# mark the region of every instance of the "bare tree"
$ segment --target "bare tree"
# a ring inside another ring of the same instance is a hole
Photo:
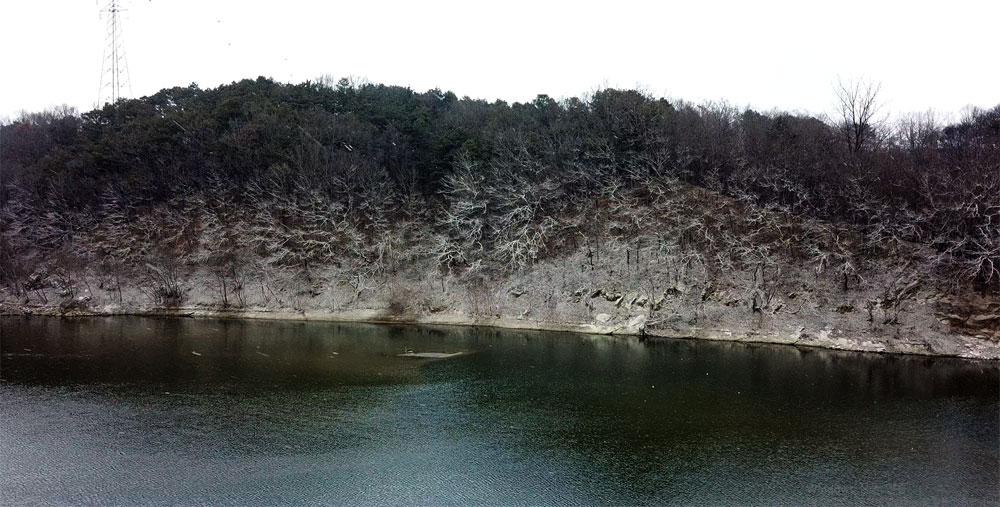
[[[858,153],[867,147],[880,142],[885,120],[879,115],[884,105],[879,98],[882,83],[876,83],[869,79],[852,79],[846,81],[839,79],[835,87],[838,110],[837,126],[846,142],[849,149],[852,153]]]
[[[901,115],[897,120],[895,127],[896,144],[912,152],[934,148],[940,136],[941,126],[938,115],[933,109],[922,112],[910,113]]]

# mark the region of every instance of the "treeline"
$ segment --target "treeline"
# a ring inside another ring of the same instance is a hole
[[[106,221],[119,209],[145,209],[187,196],[226,193],[224,201],[237,208],[264,197],[299,213],[311,198],[324,204],[310,205],[321,223],[326,209],[379,208],[361,214],[374,224],[354,242],[376,242],[394,219],[421,220],[433,226],[443,246],[432,253],[448,267],[470,264],[475,250],[498,256],[506,268],[517,269],[532,263],[558,235],[556,221],[580,199],[598,197],[622,187],[641,191],[655,182],[682,181],[711,189],[753,205],[849,225],[866,234],[865,251],[884,254],[900,243],[915,243],[926,249],[934,265],[984,290],[1000,289],[1000,107],[972,111],[956,123],[943,125],[930,114],[911,115],[890,123],[877,119],[877,97],[871,87],[842,87],[842,115],[831,120],[780,112],[760,112],[726,105],[673,102],[632,90],[603,89],[583,98],[560,100],[543,95],[528,103],[485,102],[434,89],[420,94],[407,88],[341,80],[283,84],[260,78],[204,90],[195,85],[173,88],[78,115],[66,108],[26,115],[0,127],[0,225],[4,226],[0,281],[7,283],[29,271],[33,253],[57,250],[87,228]]]

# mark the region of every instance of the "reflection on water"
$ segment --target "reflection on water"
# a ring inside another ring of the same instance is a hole
[[[789,347],[675,340],[653,343],[565,334],[477,329],[218,320],[126,318],[64,319],[0,319],[0,503],[168,504],[319,503],[358,504],[596,504],[732,503],[801,504],[993,504],[1000,500],[1000,376],[995,363],[909,356],[882,356]],[[432,360],[398,357],[406,352],[466,352],[455,358]]]

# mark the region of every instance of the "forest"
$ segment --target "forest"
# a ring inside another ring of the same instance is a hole
[[[820,270],[829,267],[847,288],[864,259],[907,255],[961,292],[1000,293],[1000,107],[970,110],[948,124],[928,112],[889,119],[880,115],[877,86],[861,82],[841,84],[835,91],[842,110],[830,118],[775,111],[756,111],[723,103],[696,104],[658,98],[637,90],[599,89],[583,97],[557,100],[544,94],[527,103],[486,102],[435,89],[424,92],[348,79],[285,84],[258,77],[211,89],[175,87],[80,114],[68,107],[25,114],[0,126],[0,285],[28,293],[39,265],[99,266],[107,273],[141,272],[156,279],[157,298],[171,298],[171,261],[211,266],[237,286],[251,262],[309,270],[311,266],[344,263],[369,272],[389,272],[416,258],[431,259],[441,271],[497,276],[522,270],[572,249],[593,248],[608,236],[623,241],[658,232],[668,219],[673,245],[697,245],[701,252],[716,252],[710,264],[743,263],[783,250]],[[734,229],[676,199],[680,188],[697,190],[701,199],[724,195],[742,225]],[[843,238],[793,230],[804,220],[852,232]],[[593,217],[615,215],[617,224],[607,227]]]

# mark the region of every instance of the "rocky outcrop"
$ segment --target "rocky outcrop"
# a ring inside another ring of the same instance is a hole
[[[1000,302],[987,296],[950,294],[947,281],[935,280],[932,268],[888,257],[868,261],[845,278],[846,262],[839,271],[828,268],[828,257],[809,258],[775,249],[765,257],[744,258],[727,251],[698,250],[708,247],[680,243],[683,234],[663,234],[627,241],[575,245],[520,270],[501,271],[476,264],[453,270],[443,269],[436,258],[413,251],[375,270],[371,261],[284,266],[261,261],[236,271],[221,272],[206,265],[205,256],[192,255],[172,264],[109,272],[98,266],[81,265],[75,270],[53,264],[31,273],[20,292],[0,287],[0,312],[20,314],[105,315],[126,313],[481,325],[637,336],[768,342],[886,353],[904,353],[1000,359]],[[777,226],[795,227],[776,220]]]
[[[8,295],[0,305],[0,313],[74,316],[123,314],[389,322],[489,326],[635,336],[648,339],[685,338],[773,343],[870,352],[939,355],[1000,360],[1000,305],[986,301],[955,300],[920,288],[912,282],[900,283],[895,289],[874,294],[821,291],[809,286],[770,297],[766,304],[754,299],[716,281],[698,285],[673,284],[658,292],[602,287],[581,287],[563,292],[561,298],[554,295],[548,280],[559,271],[555,265],[543,266],[530,273],[501,282],[486,307],[472,301],[478,297],[454,278],[434,280],[430,277],[394,281],[398,285],[409,284],[405,298],[386,292],[375,292],[372,297],[351,299],[347,289],[331,285],[301,293],[279,287],[271,299],[248,297],[253,304],[243,307],[222,307],[212,290],[210,274],[194,271],[182,281],[184,302],[176,306],[156,304],[137,290],[94,291],[98,284],[38,288],[49,302],[15,300]]]

